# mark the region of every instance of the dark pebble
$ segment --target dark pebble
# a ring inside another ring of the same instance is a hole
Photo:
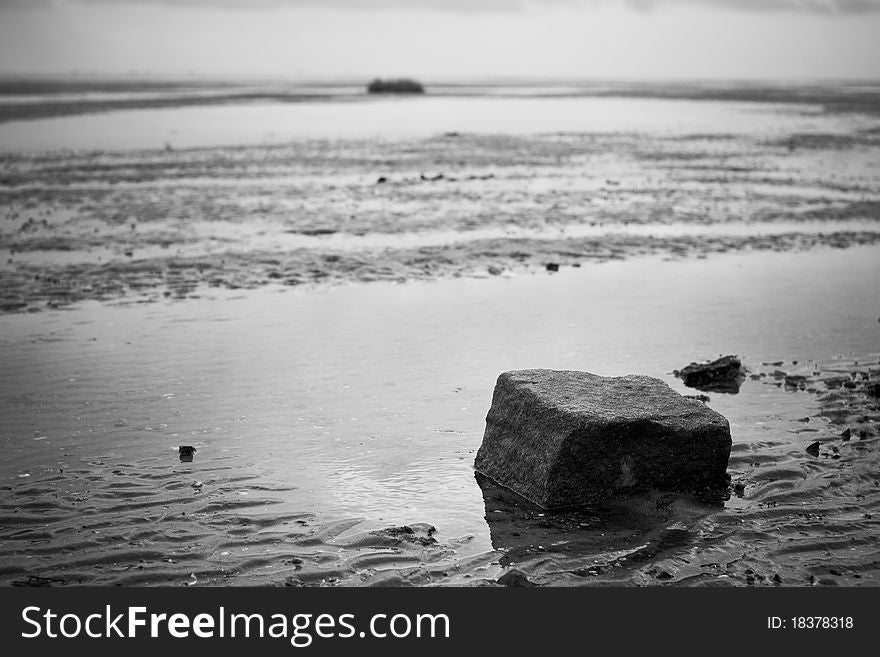
[[[537,585],[529,580],[525,573],[517,569],[512,569],[507,572],[496,580],[498,584],[509,587],[533,587]]]
[[[179,446],[179,458],[181,462],[192,462],[194,453],[197,451],[195,447],[191,446]]]

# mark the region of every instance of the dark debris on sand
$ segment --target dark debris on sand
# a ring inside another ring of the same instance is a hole
[[[674,371],[674,375],[681,379],[685,385],[703,391],[712,391],[731,394],[736,394],[745,378],[746,372],[739,357],[732,355],[727,355],[710,362],[701,363],[693,362],[680,370]]]
[[[773,368],[756,373],[756,379],[767,385],[773,385],[792,392],[805,392],[815,396],[819,409],[815,417],[827,422],[833,435],[810,444],[804,448],[810,455],[839,458],[839,447],[826,451],[822,448],[830,444],[851,442],[854,438],[865,440],[880,436],[880,400],[877,396],[877,391],[880,387],[880,363],[868,364],[840,359],[836,362],[821,364],[811,362],[800,364],[794,361],[792,370],[779,369],[781,362],[765,363]],[[809,417],[799,420],[808,423],[813,419]]]
[[[35,575],[28,575],[27,579],[23,580],[13,580],[12,585],[16,587],[43,587],[62,586],[68,583],[66,580],[61,578],[54,578]]]

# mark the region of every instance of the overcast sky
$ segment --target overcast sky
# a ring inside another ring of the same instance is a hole
[[[302,77],[360,77],[406,75],[426,79],[482,77],[667,78],[880,78],[880,0],[0,0],[0,73],[80,73]]]

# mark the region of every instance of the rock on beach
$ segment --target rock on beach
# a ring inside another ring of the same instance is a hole
[[[680,370],[676,370],[674,374],[682,380],[686,386],[705,391],[713,391],[737,394],[746,374],[741,361],[737,356],[728,355],[706,363],[692,363]]]
[[[586,505],[651,489],[685,491],[721,496],[728,486],[726,470],[732,444],[728,420],[699,401],[682,397],[660,380],[645,376],[603,377],[585,372],[535,369],[501,373],[497,381],[483,439],[475,461],[475,470],[545,509]]]

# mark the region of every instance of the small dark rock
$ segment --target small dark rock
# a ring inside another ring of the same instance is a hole
[[[496,580],[498,584],[509,587],[533,587],[537,586],[535,583],[531,582],[523,571],[516,569],[511,569]]]
[[[192,462],[194,454],[197,451],[195,447],[191,446],[179,446],[179,458],[181,462]]]
[[[819,456],[820,443],[818,441],[811,444],[807,447],[805,451],[809,454],[815,457]]]
[[[775,584],[779,585],[783,583],[783,579],[781,577],[778,573],[775,573],[772,579],[772,580]]]
[[[560,264],[556,263],[547,263],[546,266],[546,270],[550,272],[555,272],[559,271]]]
[[[784,378],[784,383],[787,388],[803,388],[806,384],[807,380],[805,376],[801,375],[786,375]]]
[[[686,386],[705,391],[714,391],[732,394],[736,394],[745,378],[745,371],[742,366],[742,362],[737,356],[729,355],[707,363],[698,363],[694,362],[674,374],[683,381]]]
[[[385,176],[381,176],[377,179],[376,184],[383,184],[387,182],[387,178]]]
[[[851,437],[851,431],[848,427],[847,429],[843,431],[840,435],[840,438],[844,441],[849,441]]]
[[[293,234],[300,234],[308,236],[318,236],[331,235],[336,233],[337,231],[333,229],[315,228],[317,229],[311,229],[291,230],[285,231]]]
[[[433,535],[435,534],[436,530],[434,526],[424,523],[415,523],[411,525],[406,525],[399,527],[391,527],[381,531],[387,535],[407,542],[420,545],[426,547],[433,545],[437,542]]]

